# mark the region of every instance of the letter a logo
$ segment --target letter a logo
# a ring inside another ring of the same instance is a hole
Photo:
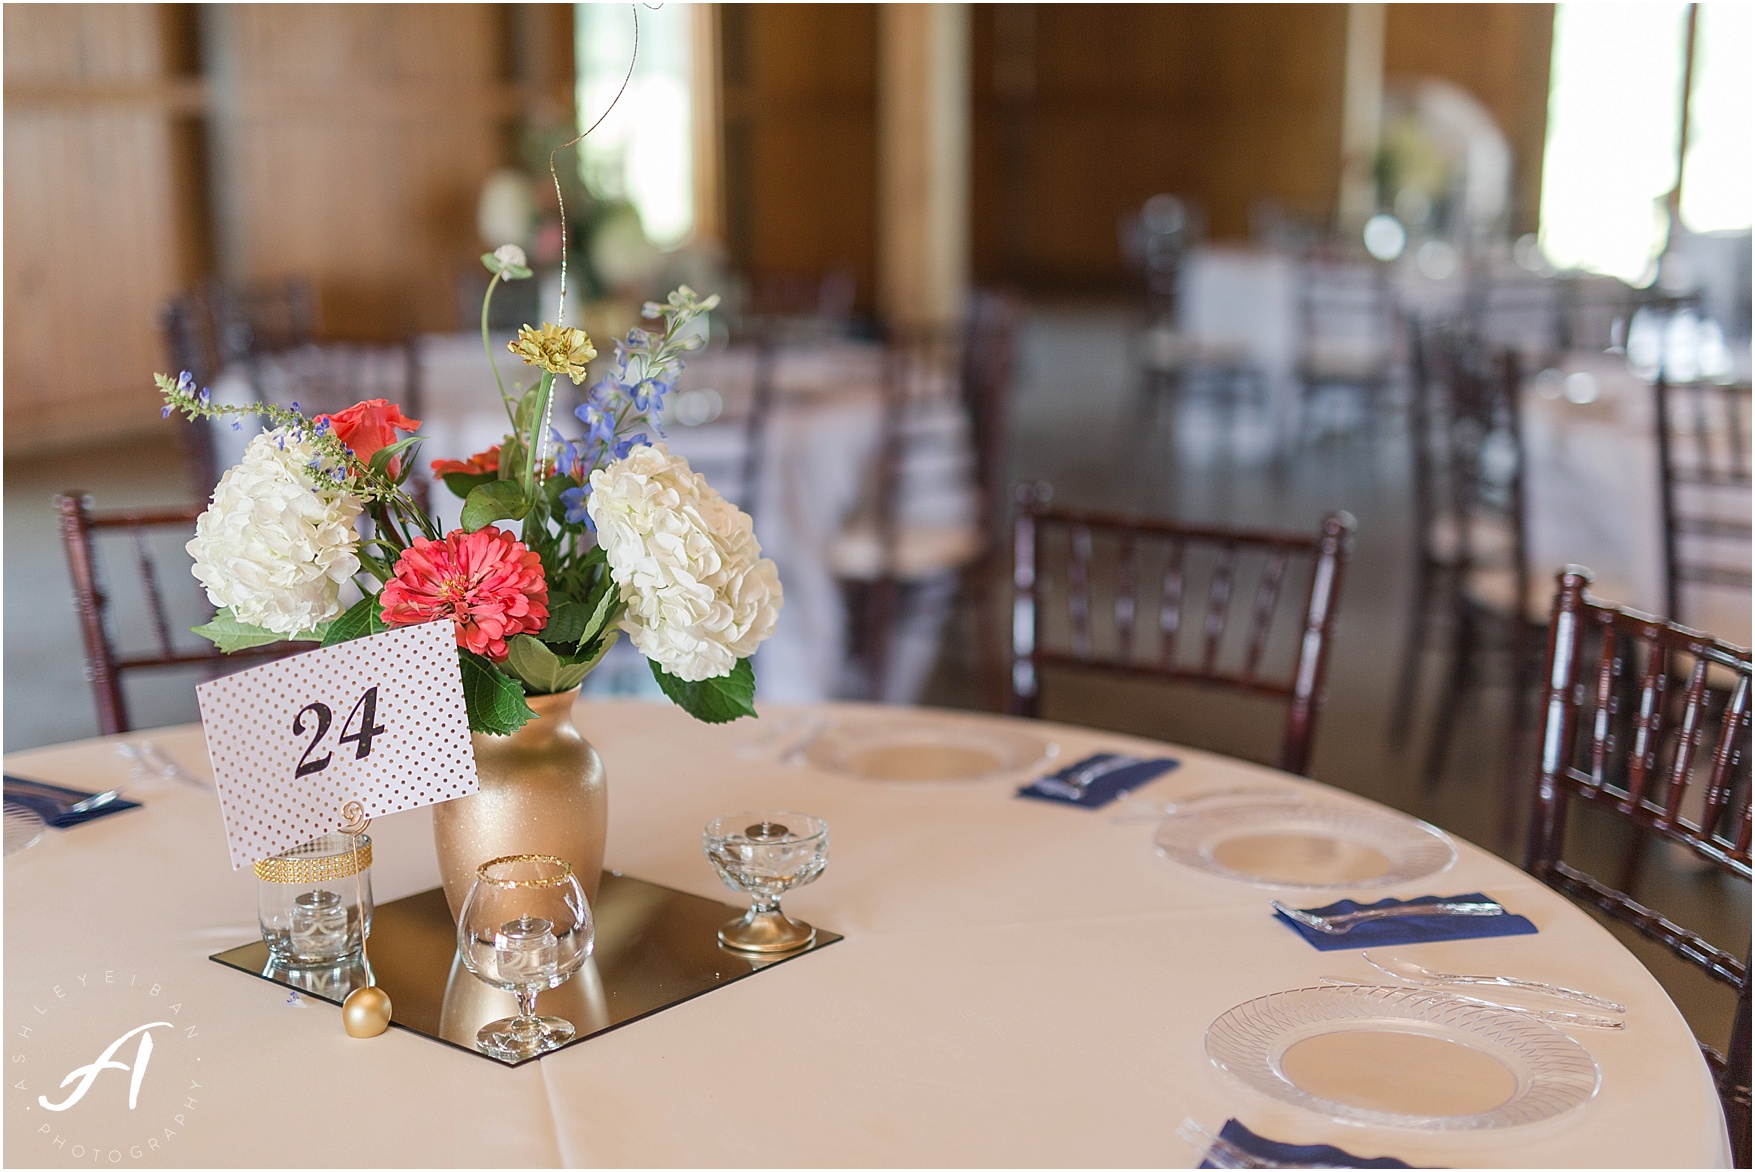
[[[57,1112],[66,1110],[77,1104],[85,1095],[99,1074],[106,1069],[132,1070],[129,1095],[129,1109],[135,1109],[141,1084],[152,1053],[153,1045],[149,1030],[161,1026],[171,1029],[171,1023],[161,1021],[145,1024],[129,1031],[110,1044],[93,1063],[74,1069],[60,1083],[61,1088],[78,1079],[78,1085],[67,1099],[58,1104],[51,1104],[45,1096],[39,1096],[39,1104],[46,1109]],[[137,1034],[142,1035],[133,1066],[113,1060],[114,1054],[127,1040]]]

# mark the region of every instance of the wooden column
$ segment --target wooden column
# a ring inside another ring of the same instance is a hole
[[[1384,61],[1385,5],[1378,3],[1351,3],[1348,8],[1341,143],[1342,157],[1341,179],[1337,205],[1337,227],[1350,236],[1356,234],[1376,208],[1376,157],[1381,137]]]
[[[950,322],[960,317],[968,283],[969,239],[970,32],[968,7],[954,4],[893,4],[879,8],[878,111],[879,219],[879,305],[891,325],[918,325]]]
[[[725,238],[721,81],[720,5],[716,3],[697,3],[690,6],[691,127],[694,210],[693,243],[723,247]]]

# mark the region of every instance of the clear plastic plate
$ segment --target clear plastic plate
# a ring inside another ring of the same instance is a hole
[[[1316,890],[1384,887],[1428,877],[1447,869],[1456,859],[1455,847],[1447,835],[1424,822],[1372,808],[1290,799],[1194,806],[1166,817],[1154,836],[1159,853],[1172,860],[1228,878],[1262,886]]]
[[[929,721],[905,718],[873,717],[839,720],[803,750],[804,758],[818,768],[868,780],[899,782],[974,781],[1019,776],[1044,765],[1055,757],[1059,748],[1051,739],[1001,724],[989,727],[978,721]]]
[[[33,846],[42,836],[45,830],[45,820],[35,811],[21,804],[6,802],[4,806],[4,854],[8,856]]]
[[[1440,992],[1384,986],[1324,986],[1275,993],[1232,1008],[1210,1026],[1205,1043],[1210,1060],[1251,1087],[1275,1099],[1349,1123],[1433,1130],[1482,1130],[1533,1124],[1589,1103],[1601,1085],[1597,1062],[1580,1043],[1551,1026],[1509,1009],[1466,1002]]]

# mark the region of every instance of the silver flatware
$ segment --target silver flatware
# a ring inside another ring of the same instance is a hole
[[[1107,775],[1142,763],[1142,758],[1125,755],[1114,755],[1104,761],[1081,769],[1064,778],[1051,777],[1041,779],[1036,783],[1037,789],[1076,801],[1082,799],[1095,781]]]
[[[1577,1028],[1620,1030],[1625,1028],[1625,1020],[1600,1015],[1539,1008],[1478,998],[1445,990],[1438,994],[1457,1002],[1478,1006],[1502,1009],[1556,1025]],[[1347,987],[1387,988],[1392,986],[1376,986],[1338,976],[1321,976],[1317,979],[1323,984]]]
[[[778,762],[783,765],[795,765],[804,761],[806,750],[818,740],[829,727],[828,717],[816,713],[807,723],[807,731],[778,755]]]
[[[211,788],[207,783],[187,771],[150,741],[143,740],[138,742],[119,742],[116,746],[117,753],[130,762],[136,779],[152,776],[179,781],[203,789]]]
[[[1413,984],[1438,986],[1449,985],[1484,985],[1526,990],[1588,1005],[1617,1014],[1624,1014],[1627,1008],[1619,1003],[1587,992],[1547,983],[1507,976],[1456,974],[1436,972],[1413,962],[1391,957],[1375,957],[1367,951],[1362,958],[1374,968],[1398,979]]]
[[[67,807],[65,814],[80,814],[110,804],[119,798],[124,787],[120,786],[88,797]]]
[[[1360,923],[1382,919],[1415,916],[1463,916],[1490,917],[1508,914],[1503,906],[1492,902],[1470,902],[1442,901],[1431,903],[1398,905],[1389,907],[1364,909],[1355,912],[1321,915],[1289,906],[1276,899],[1269,902],[1275,910],[1295,921],[1325,934],[1334,935],[1345,934]]]
[[[1176,1130],[1176,1135],[1196,1151],[1204,1154],[1203,1162],[1216,1168],[1239,1169],[1264,1168],[1337,1168],[1345,1165],[1306,1162],[1294,1164],[1277,1161],[1254,1154],[1209,1131],[1190,1117],[1183,1120]]]

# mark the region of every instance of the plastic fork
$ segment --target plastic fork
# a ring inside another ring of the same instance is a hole
[[[1625,1020],[1599,1015],[1538,1008],[1510,1004],[1444,991],[1439,995],[1464,1004],[1502,1009],[1551,1024],[1563,1027],[1620,1030],[1625,1028]],[[1373,985],[1337,976],[1320,976],[1317,980],[1326,985],[1357,988],[1381,988],[1407,991],[1405,986],[1389,986]]]
[[[1454,974],[1433,971],[1413,962],[1391,957],[1375,958],[1367,951],[1362,958],[1374,968],[1400,980],[1419,985],[1486,985],[1526,990],[1588,1005],[1613,1013],[1624,1014],[1627,1008],[1620,1003],[1582,991],[1547,983],[1505,976]]]
[[[1273,908],[1289,918],[1324,934],[1339,935],[1350,931],[1360,923],[1381,919],[1414,916],[1467,916],[1485,917],[1507,915],[1504,906],[1493,902],[1467,902],[1445,901],[1363,909],[1354,912],[1323,915],[1295,908],[1276,899],[1270,901]]]

